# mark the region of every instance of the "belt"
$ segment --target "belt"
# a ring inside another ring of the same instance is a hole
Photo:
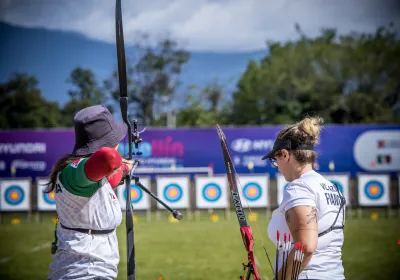
[[[70,228],[65,226],[60,223],[61,226],[66,229],[71,230],[77,231],[82,233],[89,234],[107,234],[111,233],[116,229],[100,230],[85,229],[79,228]]]

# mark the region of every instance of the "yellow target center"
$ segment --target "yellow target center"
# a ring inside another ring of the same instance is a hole
[[[211,196],[215,196],[216,194],[216,190],[214,189],[209,189],[208,191],[208,195]]]
[[[371,186],[370,192],[373,194],[377,194],[379,191],[378,187],[374,186],[372,188]]]
[[[257,194],[257,190],[254,188],[250,188],[248,192],[249,195],[252,196],[256,195]]]
[[[55,199],[55,195],[54,192],[50,192],[48,195],[50,199]]]
[[[178,196],[177,195],[178,193],[176,189],[172,189],[169,191],[169,195],[172,197]]]
[[[18,199],[19,198],[19,194],[16,192],[12,192],[10,196],[12,200],[13,199],[14,201],[14,199]]]

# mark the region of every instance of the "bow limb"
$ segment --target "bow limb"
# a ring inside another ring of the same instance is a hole
[[[128,104],[127,83],[126,64],[124,40],[123,29],[121,5],[121,0],[116,0],[115,21],[116,19],[116,41],[118,65],[119,88],[120,94],[120,100],[121,116],[124,122],[127,126],[127,130],[129,150],[128,159],[132,160],[132,128],[128,118]],[[131,183],[131,174],[127,174],[125,178],[126,202],[126,237],[127,241],[126,245],[127,259],[127,280],[135,280],[135,256],[133,223],[133,219],[130,187]]]
[[[231,158],[225,135],[218,124],[217,127],[217,131],[220,139],[223,156],[224,160],[228,183],[229,185],[232,199],[235,209],[238,220],[243,241],[246,249],[248,253],[248,264],[243,267],[248,270],[246,278],[242,277],[240,278],[248,280],[252,275],[254,280],[262,280],[258,272],[255,261],[253,251],[254,241],[252,232],[250,227],[247,223],[246,217],[243,208],[239,193],[239,184],[243,191],[243,189],[241,185]],[[257,223],[255,223],[257,228],[258,233],[263,247],[271,267],[272,271],[273,271],[271,262],[267,252],[258,227]],[[247,204],[251,214],[251,210],[247,202]]]

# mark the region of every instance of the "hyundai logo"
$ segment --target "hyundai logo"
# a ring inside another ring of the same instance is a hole
[[[231,147],[233,151],[241,153],[245,153],[251,151],[261,151],[263,152],[271,150],[274,142],[274,140],[270,140],[258,139],[253,140],[245,138],[239,138],[234,140],[233,140],[231,144]]]

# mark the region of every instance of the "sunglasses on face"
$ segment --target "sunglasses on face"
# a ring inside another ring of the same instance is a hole
[[[276,156],[279,156],[281,153],[281,151],[277,151],[272,158],[269,158],[270,161],[273,167],[278,167],[277,161],[276,160]]]

